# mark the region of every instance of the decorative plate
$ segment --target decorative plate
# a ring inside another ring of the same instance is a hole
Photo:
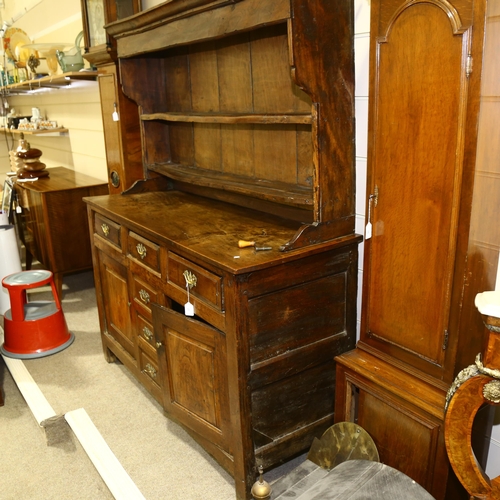
[[[9,27],[5,32],[3,42],[4,50],[8,58],[13,61],[18,61],[23,59],[17,59],[16,52],[16,47],[22,47],[27,44],[31,44],[31,41],[27,34],[20,28]],[[24,51],[18,50],[19,57],[24,59]],[[27,55],[29,58],[29,53]]]

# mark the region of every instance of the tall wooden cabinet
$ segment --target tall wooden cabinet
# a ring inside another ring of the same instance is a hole
[[[448,467],[443,438],[444,400],[445,393],[457,372],[472,362],[482,346],[483,328],[473,302],[475,294],[493,286],[500,242],[496,228],[499,210],[498,153],[499,85],[498,44],[500,37],[500,4],[497,0],[474,2],[414,2],[398,0],[376,0],[371,6],[369,152],[367,210],[369,229],[366,234],[361,335],[357,350],[338,359],[337,419],[354,418],[370,432],[380,448],[383,461],[409,474],[438,498],[458,498],[446,480]],[[479,249],[473,235],[478,232],[490,243]],[[491,185],[481,180],[486,171]]]
[[[334,10],[328,0],[173,0],[106,27],[108,34],[116,40],[121,83],[125,97],[134,102],[140,117],[143,177],[125,193],[87,199],[92,238],[96,287],[105,356],[120,359],[164,407],[166,414],[179,422],[234,476],[237,498],[248,498],[259,464],[268,469],[307,449],[334,420],[335,356],[354,347],[356,312],[357,248],[360,237],[354,234],[353,5],[349,0],[337,2]],[[252,246],[240,248],[239,239],[254,242]]]
[[[128,98],[122,92],[117,60],[116,42],[105,30],[104,25],[122,18],[128,17],[141,11],[141,0],[81,0],[85,49],[84,58],[97,68],[106,151],[109,190],[111,194],[123,192],[132,186],[135,181],[143,177],[139,115],[136,105]]]

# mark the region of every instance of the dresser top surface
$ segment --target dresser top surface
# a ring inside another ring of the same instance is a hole
[[[289,252],[280,252],[280,247],[292,239],[301,226],[299,223],[253,210],[177,191],[162,191],[149,193],[92,197],[84,199],[93,209],[134,230],[146,235],[157,242],[167,242],[173,249],[177,248],[201,259],[235,273],[247,272],[322,251],[358,241],[354,234],[325,244],[315,245]],[[246,248],[238,248],[238,240],[254,241],[256,247],[271,247],[271,250],[257,251],[252,247]]]
[[[40,178],[34,181],[17,182],[18,185],[29,190],[43,193],[48,192],[63,191],[85,187],[103,185],[107,184],[106,182],[89,176],[64,167],[54,167],[46,169],[50,176]]]

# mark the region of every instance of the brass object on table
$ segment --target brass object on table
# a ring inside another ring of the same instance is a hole
[[[259,474],[259,478],[252,487],[251,492],[252,495],[255,500],[265,500],[269,499],[272,492],[272,489],[268,482],[263,479],[263,466],[258,466]]]
[[[307,459],[324,469],[328,470],[332,469],[341,463],[348,460],[361,459],[379,462],[379,455],[375,444],[370,436],[363,428],[356,424],[351,422],[340,422],[330,427],[325,431],[320,439],[315,438],[308,453]]]

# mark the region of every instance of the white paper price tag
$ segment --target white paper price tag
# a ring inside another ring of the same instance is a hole
[[[192,303],[188,302],[184,305],[184,312],[186,316],[194,316],[194,307]]]
[[[190,303],[190,287],[188,283],[186,283],[187,297],[187,301],[185,305],[184,306],[184,312],[185,316],[194,316],[194,307],[192,303]]]
[[[366,224],[365,231],[365,240],[367,240],[371,238],[372,236],[372,226],[371,222],[369,222]]]

